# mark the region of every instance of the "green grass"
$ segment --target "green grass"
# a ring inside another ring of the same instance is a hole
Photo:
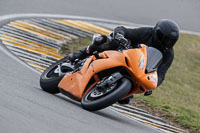
[[[169,116],[176,118],[182,125],[185,125],[190,127],[200,133],[200,36],[184,34],[181,34],[180,38],[175,47],[175,58],[172,65],[167,74],[165,80],[161,86],[154,91],[152,96],[146,97],[142,95],[135,96],[136,98],[144,101],[150,104],[151,107],[155,108],[160,108],[165,110],[169,112]]]
[[[72,39],[72,40],[67,42],[61,46],[60,51],[59,50],[60,55],[65,56],[66,56],[71,53],[75,52],[89,45],[90,43],[91,45],[91,38],[87,37],[88,38],[82,38]]]
[[[182,124],[190,127],[200,133],[200,36],[185,34],[181,34],[180,38],[175,47],[175,58],[172,65],[168,71],[165,80],[161,86],[154,91],[152,95],[148,97],[144,97],[143,95],[135,95],[136,98],[146,102],[152,107],[162,109],[168,112],[166,115],[174,118],[178,120]],[[68,53],[74,52],[86,46],[91,43],[91,38],[78,38],[80,39],[75,39],[70,42],[66,43],[61,49],[60,53],[64,56],[70,54]]]

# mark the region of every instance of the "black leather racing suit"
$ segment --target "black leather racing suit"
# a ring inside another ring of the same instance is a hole
[[[158,49],[162,52],[163,56],[163,60],[161,64],[159,66],[157,71],[158,73],[158,86],[162,83],[165,77],[165,75],[168,69],[171,65],[173,61],[174,57],[174,52],[173,48],[169,49],[165,49],[163,44],[161,44],[161,42],[154,37],[154,28],[150,27],[146,27],[130,29],[126,28],[121,26],[114,29],[114,32],[117,32],[123,34],[125,38],[131,40],[131,43],[133,46],[139,44],[144,44],[148,46],[154,47]]]

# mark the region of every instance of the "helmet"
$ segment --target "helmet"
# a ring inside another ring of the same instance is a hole
[[[154,28],[153,41],[154,39],[156,43],[157,42],[161,43],[162,46],[158,46],[162,49],[168,49],[172,48],[175,44],[179,37],[179,27],[174,21],[166,19],[160,19],[162,20],[158,21]]]

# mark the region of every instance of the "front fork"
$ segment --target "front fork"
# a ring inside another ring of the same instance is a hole
[[[113,74],[108,78],[109,79],[103,80],[97,83],[97,87],[100,88],[106,88],[104,87],[109,86],[115,83],[124,76],[119,72],[117,72]]]

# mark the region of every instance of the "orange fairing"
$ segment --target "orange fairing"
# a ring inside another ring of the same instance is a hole
[[[136,89],[133,89],[134,93],[139,93],[143,92],[147,90],[151,90],[156,88],[157,86],[157,72],[149,73],[150,74],[145,74],[145,70],[147,62],[147,56],[146,47],[144,45],[140,45],[143,47],[140,49],[135,49],[125,50],[124,53],[129,62],[129,66],[128,69],[134,74],[132,75],[135,80],[136,86],[140,88]]]
[[[123,66],[125,63],[124,56],[122,53],[115,51],[106,51],[99,55],[99,56],[104,59],[97,59],[93,56],[92,56],[87,60],[82,69],[82,70],[72,74],[72,73],[65,75],[63,79],[61,81],[58,86],[63,89],[69,93],[70,93],[79,99],[81,99],[84,91],[88,83],[93,76],[97,83],[98,81],[98,76],[95,76],[98,72],[103,71],[103,70],[119,66]]]
[[[89,63],[93,60],[94,56],[92,56],[85,62],[84,66],[89,66],[89,67],[87,70],[87,67],[83,67],[83,69],[82,70],[75,73],[72,73],[66,74],[59,84],[59,88],[61,88],[65,91],[75,96],[76,97],[80,100],[82,97],[83,92],[89,81],[95,73],[94,72],[93,65],[91,62],[90,66]]]
[[[121,53],[117,51],[106,51],[99,54],[100,59],[96,59],[95,56],[92,56],[87,60],[82,68],[82,70],[74,73],[70,73],[64,76],[64,77],[61,81],[58,86],[60,88],[76,97],[77,99],[81,99],[84,94],[86,90],[85,90],[92,77],[94,80],[93,84],[91,86],[95,85],[99,80],[97,73],[98,73],[104,70],[116,67],[122,67],[126,68],[126,69],[131,76],[132,82],[133,82],[133,86],[132,91],[127,95],[130,95],[136,93],[142,93],[146,91],[147,90],[151,90],[156,88],[157,86],[157,73],[155,72],[147,74],[145,74],[145,70],[147,62],[147,54],[145,45],[140,45],[143,47],[141,48],[125,50]],[[88,89],[88,90],[92,87],[86,89]]]

